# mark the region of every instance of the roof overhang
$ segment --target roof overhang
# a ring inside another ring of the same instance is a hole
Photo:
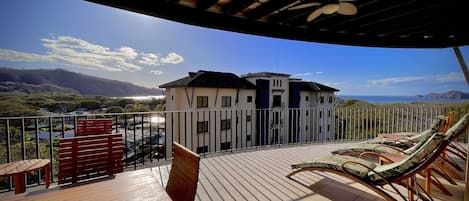
[[[461,0],[428,0],[424,1],[410,0],[358,0],[350,2],[357,7],[357,14],[348,16],[338,14],[324,15],[308,23],[306,19],[315,8],[288,10],[288,6],[302,2],[295,0],[182,0],[178,1],[164,0],[87,0],[97,3],[148,15],[194,25],[243,33],[296,40],[336,44],[375,47],[424,48],[442,48],[469,45],[469,33],[467,29],[465,19],[469,19],[466,2]],[[334,0],[301,0],[305,2],[325,2]]]

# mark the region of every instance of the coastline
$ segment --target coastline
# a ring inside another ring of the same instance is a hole
[[[469,102],[469,99],[446,99],[424,98],[419,98],[415,96],[370,96],[350,95],[337,95],[337,98],[344,100],[356,100],[365,101],[369,103],[376,104],[385,104],[402,103],[406,104],[419,102],[420,103],[456,103]]]

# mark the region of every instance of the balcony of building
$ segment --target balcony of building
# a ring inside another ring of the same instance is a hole
[[[113,133],[121,133],[123,137],[124,151],[123,165],[125,174],[136,174],[165,187],[171,167],[171,156],[168,151],[172,141],[179,142],[195,152],[199,152],[201,158],[199,178],[196,200],[377,200],[384,199],[360,184],[346,178],[328,173],[314,172],[301,173],[290,179],[284,177],[292,170],[290,165],[296,162],[320,156],[330,155],[333,150],[350,146],[365,140],[374,138],[379,133],[387,133],[404,131],[411,132],[419,132],[425,130],[435,116],[455,111],[456,120],[469,111],[467,106],[459,107],[438,106],[394,107],[354,108],[337,108],[332,112],[330,126],[332,136],[324,137],[329,134],[325,130],[319,131],[325,116],[319,117],[320,110],[327,115],[321,108],[252,111],[252,121],[256,122],[254,113],[264,117],[256,121],[260,126],[240,126],[251,112],[246,110],[165,112],[114,114],[93,114],[85,116],[61,116],[4,118],[0,120],[2,163],[35,158],[43,158],[53,160],[51,169],[52,181],[52,191],[60,192],[61,186],[56,183],[58,150],[57,139],[73,137],[76,131],[75,122],[79,119],[93,119],[98,118],[113,119]],[[14,186],[10,177],[1,180],[3,191],[0,196],[4,200],[26,198],[31,195],[43,194],[47,201],[50,190],[44,190],[44,172],[28,174],[26,193],[15,197],[12,191]],[[444,183],[454,196],[446,196],[434,188],[431,194],[434,200],[462,200],[466,185],[463,180],[458,180],[458,186]],[[189,116],[205,116],[209,123],[206,135],[197,133],[197,122],[195,117],[191,122]],[[215,119],[217,113],[222,113],[223,118],[232,115],[232,124],[229,130],[221,130],[220,118]],[[186,128],[186,135],[182,135],[184,129],[179,130],[179,136],[171,127],[185,128],[192,124],[194,128]],[[275,127],[275,112],[279,112],[279,126],[283,121],[283,127]],[[86,194],[77,190],[76,199],[86,199]],[[467,133],[459,140],[463,143],[467,142]],[[247,134],[252,134],[250,143],[246,141]],[[135,188],[135,198],[139,197],[139,190]],[[399,197],[387,187],[388,193]],[[401,187],[400,191],[406,195],[406,189]],[[263,128],[266,132],[255,132]],[[264,133],[264,138],[257,136]],[[230,145],[225,144],[230,139]],[[464,167],[464,161],[459,161]],[[307,120],[306,110],[309,114]],[[184,116],[188,119],[182,120]]]

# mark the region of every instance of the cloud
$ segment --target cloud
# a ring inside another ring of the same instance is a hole
[[[183,62],[184,60],[185,59],[181,56],[175,53],[170,53],[165,57],[160,59],[161,63],[173,64],[177,64]]]
[[[141,55],[140,61],[139,59],[138,63],[151,66],[157,66],[162,64],[159,62],[160,56],[152,53],[147,54],[143,53]]]
[[[320,75],[318,74],[323,74],[323,72],[319,71],[314,73],[316,74]]]
[[[309,76],[315,74],[320,75],[318,74],[323,74],[323,72],[313,72],[315,73],[311,72],[306,72],[304,73],[300,73],[294,74],[291,76],[298,77],[302,77]]]
[[[451,72],[451,73],[443,75],[436,76],[435,79],[439,82],[445,82],[443,83],[450,82],[458,82],[465,81],[464,75],[461,73]]]
[[[174,64],[181,63],[184,59],[183,57],[175,53],[171,53],[167,56],[160,59],[159,54],[153,53],[138,53],[134,48],[123,46],[116,49],[112,49],[107,47],[91,43],[84,40],[68,36],[60,36],[41,39],[42,44],[47,50],[46,54],[37,54],[5,49],[0,49],[0,60],[20,62],[47,62],[92,69],[106,71],[135,71],[143,69],[141,65],[150,66],[155,66],[167,64]]]
[[[411,82],[422,80],[424,79],[424,77],[420,77],[416,76],[418,77],[396,77],[388,78],[377,80],[370,80],[369,82],[373,85],[387,85],[400,83]]]
[[[149,72],[155,75],[159,75],[163,74],[163,71],[157,70],[153,70]]]
[[[333,87],[336,87],[345,85],[345,82],[335,82],[333,83],[326,83],[325,85]]]
[[[304,73],[293,74],[294,77],[300,77],[312,75],[314,73],[308,72]]]
[[[417,82],[438,82],[442,83],[455,82],[460,82],[465,80],[463,74],[461,73],[451,72],[447,74],[423,76],[397,77],[394,77],[381,79],[377,80],[369,80],[368,82],[373,85],[379,85],[383,86],[387,85],[396,84],[408,83]]]
[[[155,54],[149,53],[150,54],[142,53],[141,54],[140,60],[138,60],[138,63],[150,66],[157,66],[167,64],[176,64],[180,63],[184,61],[184,58],[181,56],[175,53],[170,53],[166,56],[165,57],[161,57],[159,54]]]

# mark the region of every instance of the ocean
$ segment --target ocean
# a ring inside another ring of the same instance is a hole
[[[469,99],[440,99],[422,98],[418,98],[414,96],[363,96],[343,95],[338,95],[338,98],[343,99],[355,99],[369,102],[370,103],[380,104],[393,103],[402,103],[423,102],[435,102],[433,103],[442,102],[447,102],[445,103],[452,102],[450,103],[458,102],[462,102],[469,101]]]
[[[111,97],[113,98],[126,99],[143,100],[161,99],[165,98],[165,95],[154,95],[150,96],[136,96],[120,97]]]
[[[370,103],[378,104],[397,103],[401,103],[424,102],[435,102],[433,103],[441,102],[446,102],[444,103],[452,102],[450,103],[458,102],[462,102],[469,101],[469,99],[438,99],[422,98],[418,98],[414,96],[369,96],[349,95],[338,95],[338,98],[343,99],[355,99],[369,102]],[[118,97],[113,97],[116,98],[124,98],[138,100],[142,100],[161,99],[166,97],[163,95],[158,95],[156,96],[140,96]]]

